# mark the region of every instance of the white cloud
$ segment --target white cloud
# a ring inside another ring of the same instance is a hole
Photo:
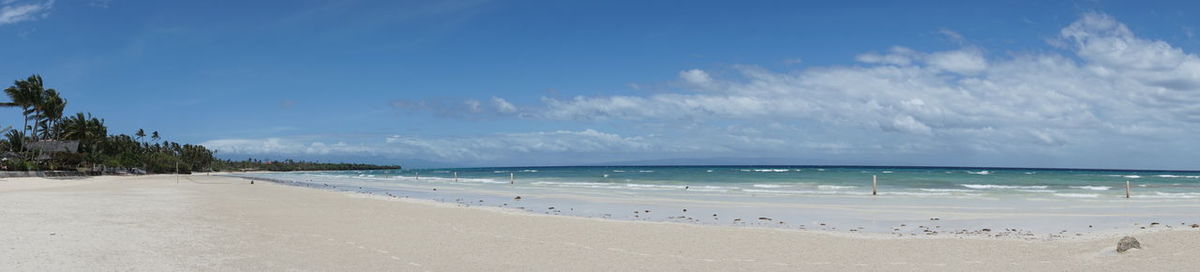
[[[845,135],[824,135],[781,124],[773,124],[767,129],[752,126],[702,127],[687,131],[687,135],[669,135],[647,134],[639,136],[626,136],[592,129],[551,131],[520,133],[503,133],[469,136],[431,137],[401,135],[381,136],[358,142],[335,141],[316,137],[303,137],[213,140],[200,143],[226,156],[282,156],[289,157],[334,156],[381,157],[395,159],[417,159],[487,165],[571,165],[625,161],[640,159],[699,158],[736,155],[765,157],[778,156],[794,152],[818,152],[825,155],[861,154],[865,152],[877,152],[885,148],[890,152],[900,154],[911,153],[915,144],[898,146],[868,145],[854,145],[845,140],[854,137]]]
[[[517,108],[514,105],[502,98],[496,97],[492,97],[492,100],[497,112],[502,113],[512,113],[517,112]]]
[[[474,99],[462,100],[396,100],[389,102],[390,106],[396,109],[407,111],[429,111],[443,117],[466,117],[471,118],[488,116],[492,115],[499,116],[522,116],[518,107],[512,103],[503,98],[493,96],[490,100],[484,101]]]
[[[649,150],[651,146],[638,137],[623,137],[617,134],[605,133],[590,129],[578,131],[568,131],[564,130],[547,132],[517,133],[496,134],[476,137],[442,138],[426,138],[406,136],[391,136],[386,139],[386,148],[396,153],[431,157],[445,160],[468,161],[493,160],[504,158],[517,157],[530,154],[563,153],[639,152]]]
[[[1195,89],[1200,86],[1200,60],[1196,55],[1185,53],[1182,49],[1176,48],[1163,41],[1141,39],[1135,36],[1131,30],[1107,15],[1097,14],[1086,14],[1082,19],[1061,30],[1061,37],[1073,45],[1079,57],[1087,60],[1089,69],[1096,73],[1112,78],[1137,81],[1141,84],[1164,87],[1172,89]]]
[[[543,99],[545,106],[536,116],[549,119],[584,120],[632,120],[650,123],[677,120],[742,120],[749,123],[763,120],[810,124],[816,130],[840,130],[862,128],[925,137],[930,146],[972,146],[978,150],[1028,150],[1040,147],[1093,144],[1094,139],[1138,139],[1200,130],[1200,58],[1164,42],[1136,37],[1126,26],[1104,14],[1088,14],[1063,29],[1056,40],[1071,50],[1078,59],[1063,55],[1028,53],[990,59],[977,47],[925,53],[899,46],[890,48],[886,54],[866,53],[855,58],[866,65],[821,67],[792,72],[774,72],[752,67],[737,67],[741,77],[730,79],[713,78],[697,69],[679,73],[686,81],[715,87],[703,93],[670,93],[639,96],[581,96],[568,99]]]
[[[47,17],[54,3],[54,0],[42,1],[27,1],[5,0],[0,3],[0,25],[12,24],[27,21],[32,21]]]
[[[467,100],[463,102],[466,107],[467,111],[474,113],[478,113],[483,111],[481,107],[482,103],[477,100]]]
[[[918,52],[908,48],[899,46],[890,47],[888,54],[866,53],[856,56],[856,60],[861,62],[875,64],[910,65],[913,61],[913,59],[919,57]]]
[[[615,128],[610,133],[588,129],[446,137],[389,136],[366,142],[331,145],[309,139],[264,139],[218,140],[204,143],[225,153],[276,154],[374,154],[448,161],[527,163],[531,160],[562,164],[670,157],[754,156],[763,157],[847,158],[849,163],[870,163],[873,158],[886,157],[899,164],[943,163],[961,165],[972,162],[989,165],[1187,168],[1187,159],[1200,149],[1190,142],[1200,130],[1200,57],[1161,41],[1137,37],[1129,28],[1104,14],[1085,14],[1050,40],[1068,53],[1010,53],[1003,56],[989,56],[984,49],[965,45],[959,49],[925,52],[895,45],[884,52],[859,54],[853,66],[808,66],[804,70],[780,72],[751,66],[735,66],[732,76],[715,77],[700,69],[684,70],[677,75],[686,86],[683,90],[632,95],[543,98],[541,105],[516,105],[496,96],[488,103],[477,100],[449,102],[457,112],[511,116],[518,111],[522,118],[580,121]],[[397,108],[434,108],[425,103],[399,102]],[[1158,161],[1138,164],[1150,151]],[[1037,164],[1042,159],[1054,164]],[[703,92],[690,91],[698,86]]]
[[[903,66],[916,65],[938,70],[962,74],[974,74],[987,69],[988,63],[981,51],[971,48],[956,50],[928,53],[924,53],[900,46],[891,47],[888,54],[866,53],[856,56],[857,61],[869,64],[885,64]]]
[[[557,131],[522,133],[506,133],[469,137],[421,137],[394,135],[371,141],[356,143],[339,142],[335,144],[328,144],[324,141],[308,137],[247,139],[223,139],[207,141],[200,144],[224,154],[255,155],[335,155],[384,156],[427,159],[446,161],[488,161],[525,156],[531,154],[572,153],[621,153],[657,151],[661,152],[678,151],[670,149],[670,145],[652,145],[641,137],[625,137],[615,134],[586,129],[578,131],[561,130]]]
[[[712,78],[705,71],[697,69],[691,69],[693,70],[681,71],[679,74],[680,78],[681,78],[686,82],[693,85],[698,86],[706,86],[712,82]]]
[[[299,139],[291,139],[272,137],[273,138],[253,139],[228,139],[210,140],[200,144],[223,153],[238,154],[337,154],[371,153],[375,150],[371,147],[362,145],[352,146],[343,142],[338,142],[334,144],[328,144],[318,141],[307,141]]]
[[[908,115],[904,115],[902,116],[896,116],[890,125],[882,128],[888,129],[912,133],[927,135],[931,134],[932,129],[930,127]]]
[[[987,61],[980,52],[973,50],[957,50],[953,51],[946,51],[929,54],[926,58],[929,67],[936,68],[951,72],[962,74],[974,74],[983,71],[987,68]]]
[[[966,44],[966,38],[958,32],[949,29],[943,28],[937,31],[948,39],[956,43],[961,44]]]

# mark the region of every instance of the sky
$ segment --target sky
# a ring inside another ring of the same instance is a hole
[[[37,73],[68,100],[67,113],[88,112],[105,119],[111,134],[158,130],[165,140],[204,144],[225,158],[295,159],[399,164],[411,167],[701,163],[705,164],[902,165],[1152,169],[1199,169],[1200,95],[1200,4],[1192,2],[1102,1],[622,1],[228,1],[0,0],[0,79],[15,80]],[[0,109],[0,126],[21,123],[19,109]]]

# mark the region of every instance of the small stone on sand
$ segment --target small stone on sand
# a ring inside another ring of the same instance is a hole
[[[1119,253],[1123,253],[1131,249],[1141,249],[1140,242],[1135,238],[1128,236],[1124,236],[1118,243],[1116,251]]]

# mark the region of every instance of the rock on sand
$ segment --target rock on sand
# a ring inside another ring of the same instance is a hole
[[[1142,249],[1138,240],[1134,238],[1129,236],[1125,236],[1120,240],[1116,249],[1118,253],[1123,253],[1133,248]]]

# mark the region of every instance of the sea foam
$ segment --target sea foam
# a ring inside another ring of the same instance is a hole
[[[966,189],[954,189],[934,188],[923,188],[918,190],[929,192],[976,192],[976,190]]]
[[[1074,198],[1098,198],[1100,194],[1091,194],[1069,193],[1055,193],[1054,195],[1059,197]]]
[[[753,184],[752,187],[759,188],[780,188],[789,187],[788,185],[768,184]]]
[[[1153,198],[1176,199],[1183,199],[1200,198],[1200,193],[1174,193],[1158,192],[1154,192],[1154,195],[1137,194],[1132,197],[1139,198]]]
[[[828,185],[818,185],[817,188],[821,190],[837,190],[850,189],[857,188],[857,186],[848,186]]]
[[[1142,177],[1139,175],[1105,175],[1103,176],[1115,177],[1119,177],[1133,179],[1138,179]]]
[[[983,184],[962,184],[961,186],[973,189],[1047,189],[1049,186],[1043,186],[1039,185],[1033,186],[1027,186],[1005,185]]]
[[[880,195],[890,195],[913,196],[947,196],[951,194],[947,192],[881,192]]]
[[[777,190],[755,189],[742,189],[743,192],[755,193],[778,194],[797,194],[820,195],[869,195],[869,192],[843,191],[823,191],[801,190]]]
[[[1156,177],[1167,178],[1184,178],[1195,179],[1200,178],[1200,176],[1189,176],[1171,175],[1156,175]]]
[[[760,172],[787,172],[791,170],[789,169],[749,169],[749,171]]]

